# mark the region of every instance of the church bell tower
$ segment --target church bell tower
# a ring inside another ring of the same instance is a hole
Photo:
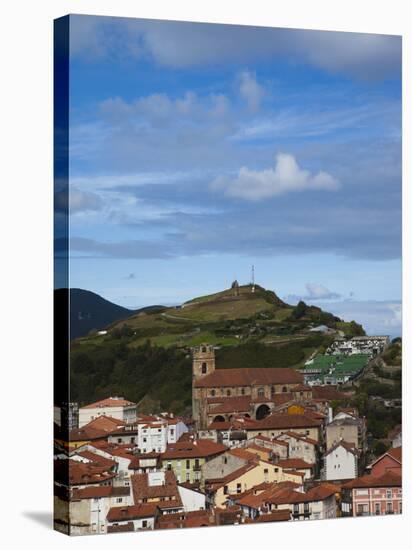
[[[200,379],[209,374],[215,370],[215,355],[214,346],[207,344],[201,344],[201,345],[193,349],[193,360],[192,367],[193,379],[196,380]]]

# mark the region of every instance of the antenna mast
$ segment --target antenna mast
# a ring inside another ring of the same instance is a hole
[[[255,291],[255,278],[254,265],[252,265],[251,276],[252,290],[251,290],[253,294]]]

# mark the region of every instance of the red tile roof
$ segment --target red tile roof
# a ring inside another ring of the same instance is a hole
[[[167,498],[169,500],[155,503],[160,507],[164,504],[166,506],[173,505],[177,507],[182,505],[178,489],[176,477],[172,471],[167,470],[165,473],[165,483],[161,485],[149,485],[149,475],[146,473],[135,474],[131,476],[132,487],[135,505],[145,499]]]
[[[202,387],[243,386],[277,384],[300,384],[303,380],[302,375],[293,369],[287,368],[236,368],[234,369],[218,369],[200,379],[195,381],[195,387]]]
[[[108,471],[106,467],[97,466],[91,463],[84,463],[70,459],[58,459],[54,461],[55,475],[55,480],[65,485],[76,485],[99,484],[112,479],[116,476],[115,472]]]
[[[402,464],[402,446],[398,447],[389,449],[386,453],[388,455],[396,461]]]
[[[110,398],[103,399],[99,401],[86,405],[80,408],[81,409],[101,408],[108,407],[122,407],[135,406],[136,404],[132,402],[119,397],[108,397]]]
[[[194,458],[202,458],[214,456],[222,453],[226,451],[227,447],[223,445],[207,439],[196,439],[198,440],[180,441],[176,443],[168,445],[167,449],[161,456],[163,460]]]
[[[73,489],[72,494],[72,500],[78,500],[96,498],[104,498],[113,497],[130,496],[130,487],[124,487],[102,486],[94,486],[92,487],[88,487],[81,489]]]
[[[263,523],[268,522],[285,521],[289,521],[291,512],[288,508],[283,510],[275,510],[269,513],[261,514],[256,519],[248,518],[245,519],[245,523]]]
[[[160,529],[177,528],[204,527],[216,524],[215,523],[215,519],[212,512],[207,510],[195,510],[197,511],[175,513],[159,516],[156,522],[156,528]]]
[[[283,469],[288,469],[290,468],[299,470],[302,469],[312,469],[314,465],[307,462],[300,458],[290,458],[286,459],[280,460],[276,463],[276,466],[280,466]]]
[[[329,386],[311,386],[312,392],[312,398],[318,400],[323,400],[327,401],[345,399],[347,395],[337,390],[336,387],[327,385]]]
[[[345,483],[342,487],[346,489],[361,488],[367,488],[390,487],[402,487],[402,477],[400,474],[390,471],[389,471],[380,476],[366,475],[355,479]]]
[[[110,434],[117,431],[119,427],[126,424],[121,420],[115,419],[109,416],[101,415],[82,427],[71,430],[69,434],[69,441],[83,441],[100,439],[105,438]]]
[[[106,458],[100,455],[94,453],[90,451],[85,450],[74,454],[88,461],[87,463],[91,463],[94,465],[104,467],[110,469],[116,467],[117,463],[116,461]]]
[[[155,517],[157,510],[157,503],[144,503],[136,505],[121,507],[111,507],[107,515],[107,520],[110,522],[132,520],[151,517]]]
[[[322,424],[321,420],[311,418],[305,415],[298,414],[274,413],[259,421],[255,421],[259,429],[276,429],[309,428],[318,427]]]
[[[245,397],[229,397],[221,399],[219,402],[213,403],[209,403],[209,414],[235,412],[247,412],[250,410],[250,406],[251,400],[250,395]]]

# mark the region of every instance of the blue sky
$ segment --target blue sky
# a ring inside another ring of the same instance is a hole
[[[70,222],[71,286],[90,289],[119,304],[136,307],[156,303],[171,304],[228,287],[235,276],[242,284],[250,281],[250,265],[255,264],[257,282],[293,302],[301,298],[324,307],[345,318],[357,318],[371,332],[401,334],[401,38],[391,36],[276,29],[79,16],[71,16],[70,103]]]

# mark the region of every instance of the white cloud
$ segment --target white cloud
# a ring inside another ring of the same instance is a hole
[[[70,213],[73,214],[80,212],[87,211],[93,211],[100,210],[103,205],[103,201],[101,197],[97,194],[92,192],[85,191],[81,191],[78,189],[71,187],[69,195],[69,205]]]
[[[330,72],[348,74],[363,79],[381,78],[399,72],[401,67],[401,40],[399,36],[355,33],[267,28],[227,25],[215,25],[184,22],[162,21],[151,21],[75,15],[71,17],[71,55],[80,55],[89,61],[105,58],[117,59],[130,58],[135,60],[148,59],[158,64],[170,67],[187,67],[199,65],[213,65],[231,62],[250,62],[257,58],[283,57],[289,60],[303,60]]]
[[[260,104],[265,94],[264,88],[257,82],[255,74],[248,71],[243,71],[240,75],[239,91],[240,95],[246,102],[250,111],[255,112],[259,111]]]
[[[305,299],[310,299],[314,300],[323,299],[333,299],[341,297],[338,293],[332,292],[327,288],[321,284],[313,283],[308,283],[304,286],[306,286],[307,292],[307,296],[305,296]]]
[[[235,197],[252,201],[257,201],[291,192],[299,192],[313,190],[335,191],[341,188],[338,180],[327,172],[321,171],[313,175],[307,170],[301,169],[292,155],[284,153],[279,153],[276,157],[276,161],[275,168],[266,169],[259,171],[251,170],[246,167],[242,167],[239,171],[237,177],[233,178],[222,176],[215,179],[211,184],[212,189],[218,191],[223,191],[226,196]]]

